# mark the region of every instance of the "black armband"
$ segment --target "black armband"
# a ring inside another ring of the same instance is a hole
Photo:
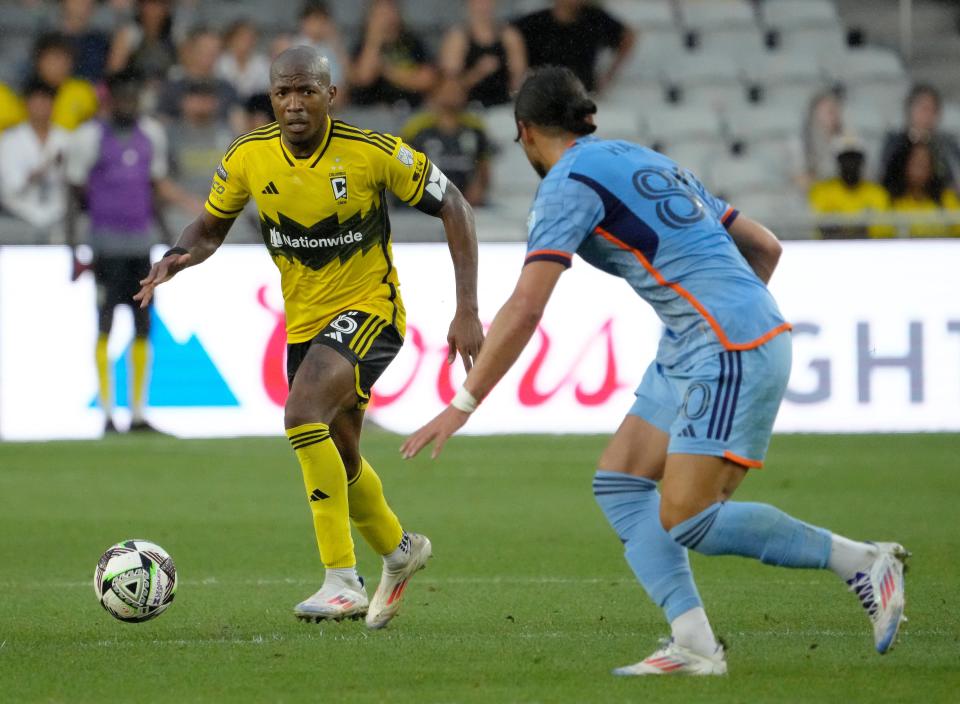
[[[425,178],[425,183],[423,193],[415,207],[425,213],[431,215],[437,215],[442,208],[443,200],[449,185],[448,179],[436,165],[431,163],[429,171]]]
[[[161,258],[165,258],[168,256],[173,254],[178,255],[189,254],[189,250],[185,248],[177,246],[174,246],[166,251]]]

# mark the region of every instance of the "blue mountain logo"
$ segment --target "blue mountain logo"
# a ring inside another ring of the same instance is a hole
[[[222,407],[239,406],[239,402],[196,336],[192,335],[183,343],[177,342],[156,312],[151,310],[151,346],[152,362],[149,372],[149,388],[147,394],[147,405],[153,407]],[[113,373],[115,400],[115,408],[128,407],[132,340],[114,364]],[[100,406],[97,397],[90,403],[90,407]]]

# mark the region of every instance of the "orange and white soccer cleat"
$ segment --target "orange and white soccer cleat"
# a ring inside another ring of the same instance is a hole
[[[320,590],[294,608],[294,613],[297,618],[304,621],[318,622],[327,620],[338,621],[349,619],[355,620],[364,617],[367,612],[369,601],[362,581],[356,581],[346,582],[342,580],[328,577]]]
[[[409,581],[416,572],[424,568],[428,559],[432,556],[432,548],[430,540],[426,536],[416,533],[408,533],[404,536],[409,539],[408,558],[402,566],[389,567],[385,562],[380,582],[367,611],[366,624],[369,629],[383,629],[396,614]]]
[[[613,670],[613,674],[619,676],[674,675],[724,675],[728,672],[723,645],[718,645],[714,654],[708,657],[697,653],[683,646],[678,645],[671,639],[663,639],[661,643],[661,647],[641,662]]]

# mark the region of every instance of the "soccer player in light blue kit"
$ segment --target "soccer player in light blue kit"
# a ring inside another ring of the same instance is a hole
[[[856,542],[803,522],[770,505],[729,500],[749,469],[761,467],[791,367],[791,332],[766,286],[782,251],[773,233],[714,196],[691,174],[661,154],[628,142],[593,138],[595,106],[570,70],[548,66],[529,77],[517,95],[515,111],[519,143],[543,180],[530,213],[528,256],[515,290],[496,316],[478,359],[450,406],[406,441],[400,451],[410,458],[433,440],[433,457],[514,363],[535,330],[554,287],[575,253],[597,268],[626,280],[655,310],[666,328],[656,358],[642,379],[631,409],[602,455],[592,486],[598,503],[624,545],[627,562],[651,599],[663,609],[673,633],[653,654],[638,663],[614,670],[617,675],[679,674],[718,675],[728,671],[724,650],[715,638],[691,575],[687,549],[710,555],[739,555],[782,567],[828,569],[836,573],[859,598],[872,623],[876,649],[881,655],[893,647],[903,615],[905,550],[900,544]]]

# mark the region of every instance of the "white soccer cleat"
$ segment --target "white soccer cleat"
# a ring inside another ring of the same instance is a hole
[[[718,645],[715,653],[711,656],[704,656],[676,643],[671,639],[663,639],[661,643],[661,647],[641,662],[613,670],[613,674],[619,676],[674,675],[692,675],[696,676],[713,675],[724,675],[728,672],[723,645]]]
[[[335,579],[328,579],[320,590],[294,608],[294,613],[297,618],[304,621],[320,622],[325,620],[340,621],[346,619],[356,620],[363,617],[367,612],[369,601],[362,582],[351,584]]]
[[[901,544],[877,542],[878,554],[866,572],[858,572],[855,577],[847,582],[849,589],[858,596],[872,623],[874,632],[875,646],[878,653],[885,654],[894,647],[900,626],[906,619],[903,615],[905,600],[904,575],[906,559],[910,554]]]
[[[427,561],[432,555],[431,541],[426,536],[416,533],[407,533],[406,536],[409,540],[408,560],[403,566],[391,569],[385,563],[380,582],[370,604],[366,617],[366,626],[371,629],[380,629],[385,627],[398,611],[404,593],[409,581],[416,572],[424,568]]]

